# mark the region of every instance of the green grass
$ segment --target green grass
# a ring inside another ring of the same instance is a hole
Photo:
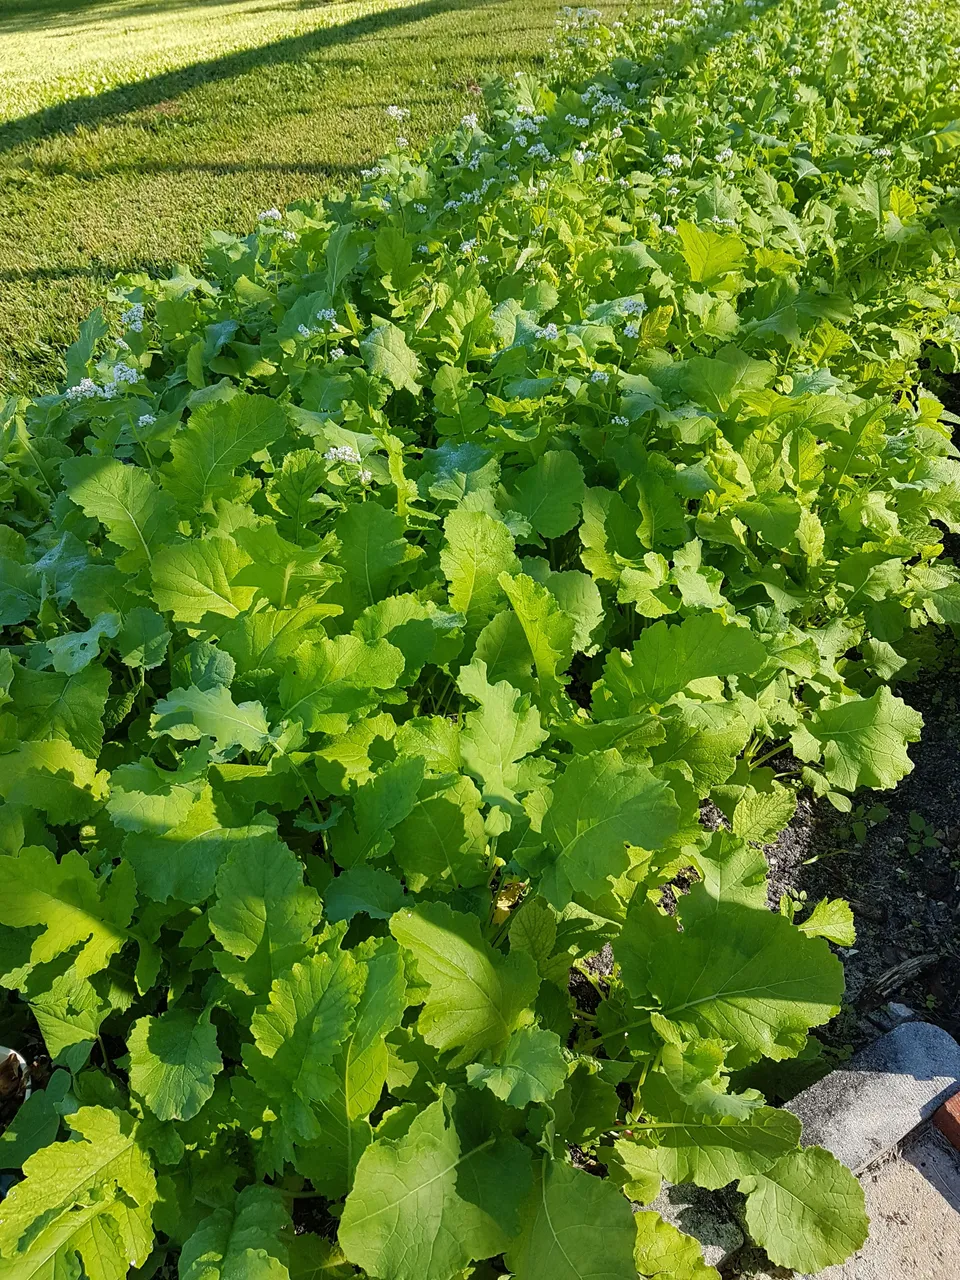
[[[364,0],[328,4],[299,0],[5,0],[0,22],[0,386],[20,390],[49,384],[58,374],[58,353],[119,270],[164,268],[176,262],[197,263],[209,227],[246,232],[260,210],[355,182],[359,168],[391,146],[396,129],[383,108],[397,102],[412,110],[402,130],[414,142],[445,126],[477,101],[470,88],[485,75],[542,63],[557,0]]]

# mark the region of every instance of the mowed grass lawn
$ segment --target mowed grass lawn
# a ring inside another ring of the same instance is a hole
[[[260,210],[356,182],[360,168],[392,145],[397,129],[384,108],[398,102],[412,111],[402,130],[415,143],[476,105],[475,84],[486,75],[543,64],[557,0],[355,0],[345,3],[284,0],[4,0],[0,5],[0,388],[23,391],[51,385],[58,373],[60,352],[118,271],[198,263],[206,230],[215,227],[246,233]]]

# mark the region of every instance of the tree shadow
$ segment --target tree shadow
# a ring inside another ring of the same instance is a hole
[[[172,12],[201,9],[200,0],[145,0],[131,5],[128,0],[5,0],[4,11],[0,18],[0,34],[23,34],[50,27],[73,28],[102,24],[107,21],[128,21],[156,15],[168,15]],[[296,10],[326,8],[341,0],[300,0]],[[268,1],[258,11],[279,9],[282,5]],[[216,0],[219,6],[244,3],[244,0]]]
[[[321,49],[353,41],[375,32],[404,26],[445,13],[498,2],[491,0],[422,0],[414,4],[379,13],[364,15],[341,24],[323,27],[301,35],[283,38],[266,45],[237,51],[114,88],[98,95],[77,97],[0,125],[0,153],[26,143],[69,133],[80,127],[96,127],[116,116],[164,102],[205,85],[225,81],[259,68],[298,61]]]

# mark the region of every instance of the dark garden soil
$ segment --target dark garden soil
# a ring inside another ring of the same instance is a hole
[[[924,715],[922,740],[908,749],[915,769],[893,792],[872,794],[849,815],[840,815],[825,801],[801,800],[795,819],[768,852],[773,903],[786,891],[805,893],[810,904],[824,896],[846,898],[853,908],[857,930],[856,946],[841,951],[847,982],[846,1008],[839,1018],[819,1035],[833,1049],[855,1048],[878,1035],[872,1015],[890,1000],[908,1005],[919,1015],[960,1036],[960,696],[960,646],[952,636],[941,640],[939,661],[912,682],[898,686],[895,692]]]

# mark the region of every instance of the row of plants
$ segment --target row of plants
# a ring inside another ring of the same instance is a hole
[[[550,75],[489,86],[484,106],[420,155],[399,143],[354,192],[263,214],[253,235],[210,237],[205,274],[126,278],[69,350],[63,391],[3,407],[0,551],[0,979],[7,1041],[42,1040],[57,1069],[0,1136],[0,1167],[23,1172],[3,1203],[0,1254],[12,1276],[120,1277],[176,1265],[183,1280],[240,1274],[442,1280],[463,1276],[717,1278],[693,1241],[646,1208],[666,1181],[742,1192],[746,1228],[776,1264],[816,1272],[858,1249],[868,1230],[858,1183],[761,1092],[839,1009],[853,915],[842,901],[769,909],[764,847],[790,822],[801,788],[849,810],[854,791],[891,788],[908,772],[921,718],[893,691],[931,652],[929,624],[960,621],[960,573],[944,555],[943,533],[960,529],[960,468],[936,385],[960,356],[956,174],[960,126],[957,38],[946,3],[715,1],[607,26],[595,10],[564,11]]]

